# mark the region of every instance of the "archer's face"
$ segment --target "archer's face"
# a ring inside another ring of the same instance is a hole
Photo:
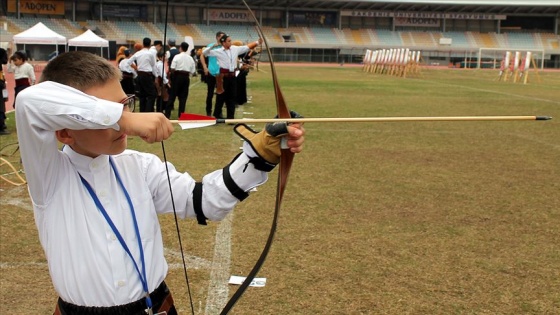
[[[94,158],[102,154],[111,155],[122,153],[127,148],[127,135],[121,131],[110,129],[96,129],[74,130],[67,130],[72,138],[71,146],[73,150],[81,154]],[[119,80],[114,79],[101,86],[92,87],[84,91],[84,93],[103,99],[115,102],[120,102],[128,96],[122,90]],[[128,110],[128,107],[123,106],[123,110]]]
[[[24,63],[23,60],[23,59],[18,58],[14,58],[13,60],[13,64],[16,66],[20,66]]]
[[[232,41],[230,37],[228,37],[225,42],[222,43],[222,45],[225,49],[229,49],[231,47],[232,43]]]

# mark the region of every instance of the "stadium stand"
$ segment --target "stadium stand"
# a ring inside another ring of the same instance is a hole
[[[265,34],[272,50],[287,47],[305,50],[322,49],[321,54],[337,55],[342,52],[384,48],[400,48],[421,49],[438,58],[466,54],[472,54],[480,49],[510,49],[517,50],[538,49],[546,51],[555,66],[560,67],[560,38],[558,31],[560,20],[560,3],[556,6],[544,5],[537,1],[532,2],[532,6],[515,5],[521,1],[514,0],[508,5],[499,4],[474,6],[455,4],[449,0],[441,0],[442,5],[428,6],[417,3],[398,4],[396,0],[373,1],[366,0],[349,3],[342,1],[325,1],[313,4],[307,1],[290,2],[286,0],[274,1],[275,5],[271,7],[270,0],[255,0],[254,6],[259,8]],[[96,16],[95,3],[78,3],[75,12],[68,11],[71,6],[67,5],[64,17],[28,13],[19,15],[9,11],[2,19],[6,26],[3,32],[2,41],[32,26],[40,21],[56,32],[68,38],[77,36],[86,29],[90,29],[100,36],[121,45],[130,45],[146,37],[163,40],[164,32],[167,28],[167,39],[174,39],[179,43],[187,35],[192,37],[196,46],[202,46],[214,41],[215,32],[219,29],[244,42],[255,40],[258,36],[253,24],[248,20],[229,20],[218,16],[231,13],[235,16],[246,9],[232,1],[222,6],[214,1],[210,6],[204,0],[194,0],[186,6],[177,1],[170,1],[175,7],[170,10],[169,20],[174,22],[164,25],[164,7],[159,4],[142,4],[139,17],[120,16],[110,12],[105,14],[101,20]],[[445,14],[458,11],[460,16],[438,21],[433,25],[416,25],[420,19],[395,25],[395,20],[385,14],[398,11],[407,12],[427,11],[432,13]],[[115,0],[108,0],[103,2],[118,7],[124,5]],[[206,21],[206,10],[215,10],[210,21]],[[460,14],[472,14],[483,18],[471,17],[461,18]],[[351,16],[352,9],[366,16]],[[451,40],[449,44],[440,42],[443,38]],[[78,20],[64,19],[65,16],[73,16]],[[372,12],[380,17],[370,17]],[[509,16],[516,17],[510,21]]]

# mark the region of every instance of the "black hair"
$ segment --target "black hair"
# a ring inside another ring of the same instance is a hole
[[[24,62],[27,61],[27,56],[25,52],[21,51],[16,51],[14,53],[10,59],[12,60],[16,59],[20,59],[24,61]]]
[[[161,40],[155,40],[154,43],[154,45],[159,45],[163,46],[163,44]]]
[[[222,35],[226,35],[225,34],[223,31],[219,31],[216,33],[216,37],[220,36],[221,38]]]
[[[229,36],[230,35],[228,35],[224,33],[220,38],[219,41],[221,43],[227,42],[226,41]]]
[[[184,52],[188,51],[189,47],[189,44],[185,42],[182,42],[180,46],[182,48],[180,49],[184,51]]]
[[[147,37],[146,36],[143,40],[143,46],[145,47],[149,47],[151,44],[151,39]]]

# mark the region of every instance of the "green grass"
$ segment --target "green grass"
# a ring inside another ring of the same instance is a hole
[[[420,76],[405,78],[368,74],[355,67],[290,67],[278,65],[276,72],[289,107],[307,117],[446,116],[507,115],[547,115],[556,118],[549,121],[356,123],[306,123],[306,149],[295,158],[286,192],[275,242],[259,277],[267,277],[266,288],[250,288],[233,309],[236,314],[560,314],[560,76],[559,72],[541,72],[527,85],[497,82],[497,71],[423,69]],[[2,202],[0,263],[7,266],[21,264],[20,268],[0,267],[2,313],[45,314],[52,311],[55,297],[46,267],[36,267],[32,263],[44,262],[31,212],[10,203]],[[240,142],[227,125],[177,132],[164,144],[168,160],[198,179],[212,170],[223,167],[239,150]],[[274,171],[270,180],[236,208],[233,220],[231,274],[242,275],[248,273],[264,246],[273,210],[276,176]],[[241,108],[256,119],[275,116],[274,98],[269,68],[261,65],[263,71],[250,73],[249,91],[254,101]],[[182,221],[180,225],[187,254],[212,261],[217,223],[202,228],[192,221]],[[203,314],[208,292],[209,269],[188,269],[197,314]],[[190,313],[182,269],[172,269],[168,277],[177,304],[184,314]],[[187,108],[191,112],[204,114],[205,85],[199,84],[192,87]],[[178,245],[172,216],[161,216],[166,247],[176,249]],[[2,184],[2,200],[17,197],[26,200],[26,190]],[[161,146],[144,144],[140,139],[130,139],[129,147],[161,154]],[[2,145],[16,139],[14,134],[1,137]],[[10,115],[9,126],[14,131],[13,119]]]

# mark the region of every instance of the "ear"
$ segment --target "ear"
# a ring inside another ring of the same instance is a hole
[[[55,131],[56,136],[58,141],[59,141],[64,144],[70,146],[74,144],[74,139],[71,133],[70,133],[68,129],[61,129],[63,130],[59,130]]]

